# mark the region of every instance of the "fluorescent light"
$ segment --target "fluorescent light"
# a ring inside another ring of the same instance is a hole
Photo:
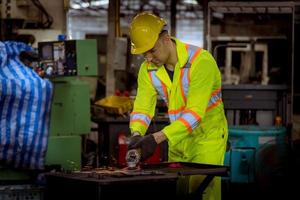
[[[195,0],[183,0],[183,3],[188,4],[192,4],[196,5],[199,3]]]
[[[70,6],[72,9],[80,9],[81,7],[79,4],[71,3]]]
[[[90,4],[87,2],[82,2],[81,5],[84,9],[85,8],[89,7]]]
[[[100,0],[96,1],[91,1],[91,5],[94,6],[101,6],[108,5],[109,1],[110,0]]]

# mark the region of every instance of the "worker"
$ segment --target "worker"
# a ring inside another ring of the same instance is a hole
[[[170,36],[166,28],[167,21],[149,12],[143,12],[136,15],[131,22],[129,30],[131,42],[131,54],[143,54],[145,60],[140,67],[138,77],[138,88],[133,110],[130,117],[130,124],[131,136],[128,149],[141,149],[141,160],[143,161],[150,157],[154,152],[158,144],[166,140],[168,141],[168,160],[171,162],[185,162],[223,165],[228,133],[227,122],[221,97],[221,75],[216,63],[211,54],[207,51],[198,47],[184,43],[178,39]],[[155,113],[157,94],[162,98],[168,107],[168,112],[170,123],[161,130],[151,134],[145,134],[150,123]],[[203,199],[221,199],[221,177],[215,177],[211,182],[204,192]],[[199,185],[204,177],[199,175],[189,177],[189,180],[184,183],[178,190],[184,187],[189,188],[185,192],[192,193]]]

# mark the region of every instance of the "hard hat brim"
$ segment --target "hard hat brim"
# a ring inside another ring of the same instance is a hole
[[[148,51],[153,48],[158,38],[158,36],[155,36],[154,40],[151,42],[150,42],[146,45],[140,48],[135,48],[132,44],[131,47],[131,54],[142,54]]]

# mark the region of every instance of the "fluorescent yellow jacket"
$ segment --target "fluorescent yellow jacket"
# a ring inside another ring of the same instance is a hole
[[[178,61],[175,67],[173,81],[172,83],[167,72],[163,66],[155,66],[154,64],[146,62],[142,63],[138,76],[138,88],[133,111],[131,114],[130,125],[131,132],[138,132],[144,136],[150,123],[155,111],[157,96],[158,93],[166,102],[168,106],[168,112],[171,123],[162,130],[168,139],[169,147],[174,146],[182,141],[190,135],[193,135],[195,139],[199,140],[213,138],[215,137],[211,130],[216,128],[223,129],[227,133],[227,124],[224,112],[221,96],[221,77],[220,72],[211,54],[205,50],[183,43],[177,39],[173,38],[176,43]]]

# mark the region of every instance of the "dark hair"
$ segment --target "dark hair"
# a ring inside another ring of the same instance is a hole
[[[168,34],[168,31],[167,30],[163,28],[161,32],[159,33],[159,37],[157,38],[160,38]]]
[[[164,36],[162,35],[168,34],[168,31],[164,29],[163,28],[161,32],[160,32],[159,36]]]

